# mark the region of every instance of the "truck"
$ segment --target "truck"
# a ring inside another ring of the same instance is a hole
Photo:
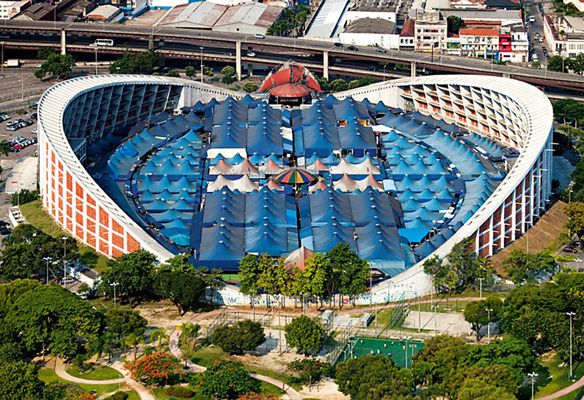
[[[9,67],[7,68],[14,67],[19,67],[20,65],[20,60],[18,59],[8,59],[3,63],[3,67]]]

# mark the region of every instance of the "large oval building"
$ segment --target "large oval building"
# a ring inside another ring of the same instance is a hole
[[[38,105],[39,127],[40,187],[44,209],[70,234],[110,258],[144,248],[163,260],[179,253],[190,253],[193,264],[236,271],[239,259],[247,253],[284,257],[300,249],[327,251],[338,243],[348,243],[382,278],[372,291],[375,303],[431,292],[431,283],[420,267],[427,256],[446,256],[455,243],[470,236],[477,252],[484,256],[492,255],[522,235],[544,213],[551,190],[553,108],[544,94],[530,85],[510,79],[467,75],[447,75],[400,79],[327,96],[305,90],[297,105],[270,104],[268,95],[251,96],[187,80],[153,76],[108,75],[77,78],[56,84],[44,93]]]

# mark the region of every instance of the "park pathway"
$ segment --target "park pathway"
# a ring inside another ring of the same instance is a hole
[[[193,372],[202,372],[206,370],[206,368],[202,366],[193,363],[189,360],[183,360],[182,353],[179,347],[179,340],[181,332],[178,330],[174,330],[170,336],[169,347],[172,354],[176,357],[184,361],[189,370]],[[280,388],[285,391],[290,400],[301,400],[302,398],[300,393],[290,386],[288,386],[283,382],[277,379],[269,377],[264,375],[251,373],[250,376],[254,378],[268,383]]]
[[[114,362],[111,367],[124,375],[124,378],[111,379],[107,380],[90,380],[76,377],[69,374],[66,370],[63,360],[58,358],[55,363],[55,373],[61,378],[68,381],[81,384],[94,385],[125,384],[129,387],[137,392],[141,400],[156,400],[150,391],[145,387],[131,378],[128,371],[123,368],[123,364],[119,360]]]
[[[551,394],[544,397],[538,398],[535,399],[538,400],[554,400],[573,392],[583,387],[584,387],[584,376],[571,385],[565,388],[559,390],[554,393]]]

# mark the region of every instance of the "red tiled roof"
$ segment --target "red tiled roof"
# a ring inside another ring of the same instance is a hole
[[[415,24],[415,20],[410,18],[405,21],[404,21],[400,36],[405,37],[412,37],[414,36]]]
[[[270,95],[277,97],[304,97],[310,94],[310,89],[306,86],[302,84],[296,83],[286,83],[281,85],[274,87],[269,91]]]
[[[293,90],[289,84],[303,86],[309,93],[311,89],[317,92],[323,92],[316,78],[302,65],[294,63],[286,63],[277,70],[270,73],[264,81],[259,89],[259,92],[264,93],[269,91],[271,94],[276,95],[271,91],[275,88],[285,85],[290,90],[300,93],[300,92],[296,86]],[[276,91],[279,93],[285,93],[286,90],[283,91]]]
[[[495,28],[461,28],[459,33],[462,37],[462,35],[471,36],[499,36],[499,30]]]

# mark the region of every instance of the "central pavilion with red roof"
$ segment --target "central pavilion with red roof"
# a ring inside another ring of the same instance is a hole
[[[297,105],[311,102],[314,93],[322,93],[322,90],[317,80],[311,72],[302,65],[292,62],[287,62],[272,71],[264,81],[257,92],[269,94],[269,103],[274,104]]]

